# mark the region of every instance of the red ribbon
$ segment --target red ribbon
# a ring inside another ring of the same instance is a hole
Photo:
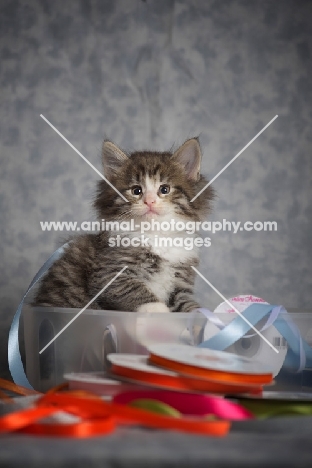
[[[137,408],[133,408],[125,405],[113,402],[107,402],[92,394],[80,392],[55,393],[51,391],[34,401],[35,407],[14,412],[0,418],[0,433],[15,432],[30,434],[67,437],[91,437],[111,433],[117,425],[140,425],[160,429],[169,429],[198,434],[216,436],[223,436],[227,434],[230,428],[230,422],[226,420],[217,420],[211,421],[196,417],[175,418],[161,415]],[[59,411],[63,411],[69,414],[80,417],[81,421],[73,424],[61,423],[48,423],[38,422],[43,418],[54,415]]]

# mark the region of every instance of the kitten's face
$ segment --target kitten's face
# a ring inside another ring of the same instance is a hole
[[[199,173],[201,154],[197,140],[189,140],[174,153],[138,152],[132,153],[129,157],[109,141],[104,144],[103,152],[105,175],[111,182],[127,199],[128,203],[123,200],[105,181],[100,181],[95,206],[101,218],[119,221],[133,219],[137,222],[155,220],[160,221],[181,220],[185,222],[189,220],[200,221],[209,209],[209,203],[213,197],[213,190],[209,187],[193,202],[189,202],[207,182]]]
[[[124,195],[129,201],[131,216],[138,220],[147,220],[154,219],[160,221],[179,218],[183,220],[193,218],[194,214],[194,210],[188,201],[187,194],[191,195],[191,185],[187,180],[186,174],[182,167],[172,160],[172,156],[167,153],[134,153],[131,157],[129,163],[121,170],[120,175],[116,182],[122,189],[126,188]]]

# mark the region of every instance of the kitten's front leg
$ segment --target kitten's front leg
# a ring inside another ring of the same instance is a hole
[[[170,296],[169,301],[169,307],[172,312],[189,312],[200,307],[200,305],[194,300],[192,294],[194,293],[191,289],[180,287],[176,287]]]
[[[134,277],[126,270],[122,274],[115,279],[102,294],[97,298],[97,302],[102,309],[107,309],[148,313],[159,312],[171,312],[165,304],[160,302],[156,295],[141,281]],[[90,279],[90,294],[94,296],[103,288],[103,284],[108,283],[118,272],[118,270],[108,272],[103,269],[103,273],[97,272]]]
[[[185,312],[189,313],[193,310],[200,308],[200,305],[193,299],[192,295],[193,293],[191,289],[181,287],[177,287],[170,296],[170,304],[169,302],[171,312]],[[190,331],[193,344],[198,344],[202,342],[202,337],[203,331],[202,326],[194,325]]]

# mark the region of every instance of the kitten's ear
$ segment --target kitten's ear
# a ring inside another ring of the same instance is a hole
[[[113,143],[107,140],[103,142],[102,153],[102,158],[104,170],[104,175],[109,179],[117,173],[120,168],[124,163],[124,162],[128,160],[128,156],[119,148]]]
[[[176,160],[179,164],[183,166],[188,178],[194,181],[198,181],[200,174],[201,155],[201,151],[199,143],[196,137],[188,140],[173,154],[172,158]]]

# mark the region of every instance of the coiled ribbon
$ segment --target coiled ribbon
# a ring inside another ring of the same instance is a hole
[[[302,337],[298,328],[292,320],[284,307],[275,305],[268,305],[259,303],[255,303],[247,307],[241,314],[249,321],[250,325],[240,316],[235,317],[232,322],[225,326],[219,317],[207,309],[201,308],[197,310],[204,314],[207,319],[219,328],[219,332],[207,340],[199,344],[198,347],[203,347],[223,351],[240,339],[244,337],[254,336],[256,334],[246,335],[252,328],[259,323],[262,319],[267,318],[266,322],[259,331],[262,332],[274,324],[274,326],[285,339],[288,345],[288,349],[283,367],[291,370],[294,372],[300,372],[307,367],[312,367],[312,349]]]
[[[19,305],[12,322],[9,333],[8,342],[8,359],[9,369],[14,382],[19,385],[31,389],[33,389],[26,376],[22,362],[19,346],[18,333],[20,318],[25,299],[28,294],[36,284],[52,265],[57,260],[62,256],[68,244],[68,242],[55,251],[48,259],[39,270],[31,282]]]

